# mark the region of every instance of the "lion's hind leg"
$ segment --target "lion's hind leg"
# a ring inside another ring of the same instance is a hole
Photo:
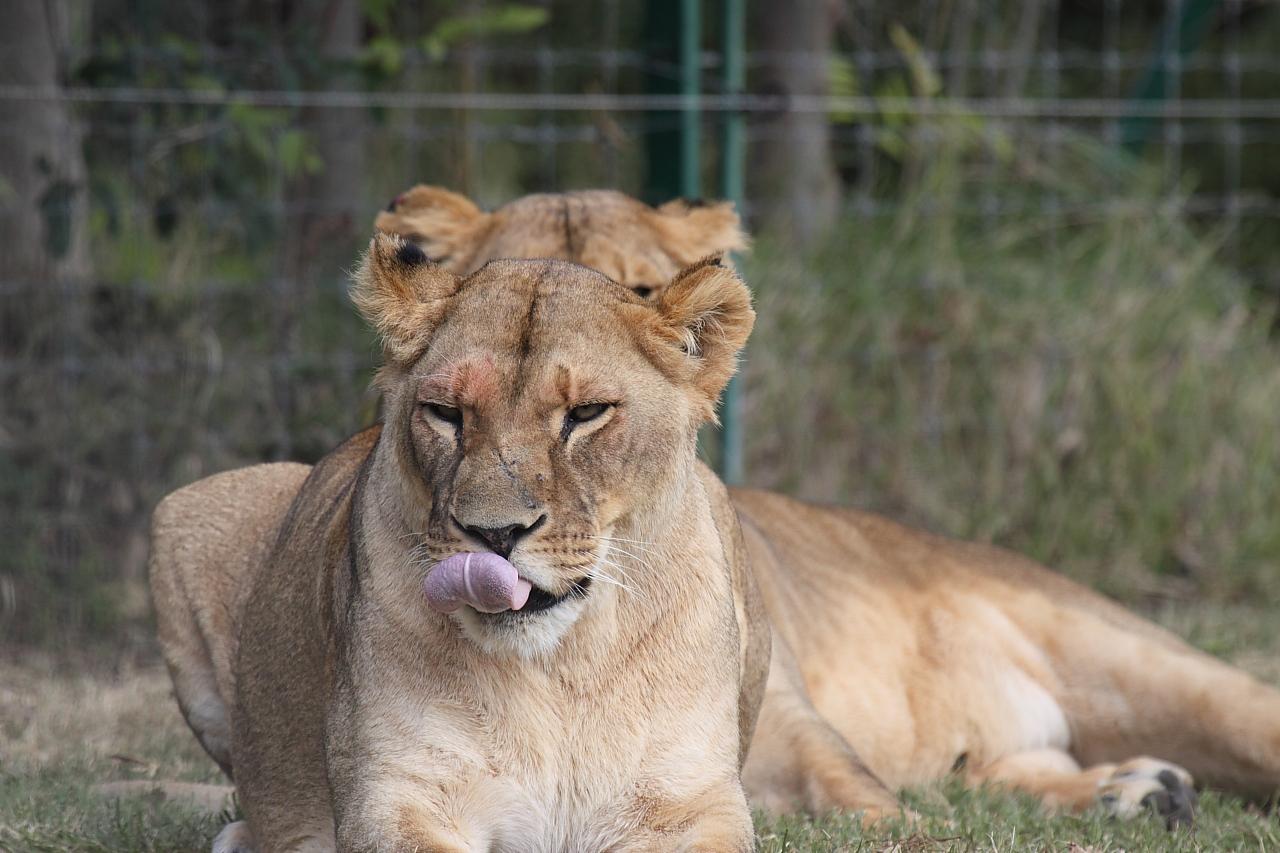
[[[228,777],[232,777],[230,717],[224,698],[220,692],[213,657],[197,613],[199,602],[189,585],[192,564],[198,563],[188,532],[188,513],[195,512],[193,486],[169,495],[157,508],[153,516],[149,568],[150,582],[159,640],[180,709],[199,742]]]
[[[311,469],[295,463],[273,463],[238,469],[208,477],[166,496],[152,516],[149,572],[159,640],[181,710],[200,743],[228,776],[232,775],[230,712],[228,706],[232,683],[231,662],[236,631],[238,601],[252,572],[264,559],[293,498]]]
[[[1197,797],[1189,773],[1176,765],[1145,757],[1135,758],[1120,764],[1102,764],[1083,769],[1065,750],[1041,749],[1010,754],[970,772],[966,778],[969,785],[996,785],[1022,791],[1035,797],[1050,810],[1080,812],[1096,806],[1116,818],[1129,819],[1149,811],[1159,815],[1169,828],[1191,825]]]
[[[1280,791],[1280,692],[1245,673],[1195,649],[1167,633],[1129,614],[1089,614],[1076,610],[1057,614],[1051,634],[1044,637],[1044,647],[1052,650],[1053,665],[1060,682],[1057,693],[1071,730],[1071,752],[1082,764],[1117,761],[1137,755],[1153,755],[1188,769],[1198,783],[1262,801]]]

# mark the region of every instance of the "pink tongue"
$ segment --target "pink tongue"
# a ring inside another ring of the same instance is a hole
[[[447,614],[467,604],[479,612],[492,613],[521,609],[527,601],[531,590],[531,582],[519,577],[517,570],[506,560],[493,552],[458,553],[438,563],[427,576],[424,582],[425,593],[430,608]]]

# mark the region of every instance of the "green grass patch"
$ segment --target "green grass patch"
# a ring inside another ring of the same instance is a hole
[[[101,761],[71,761],[37,769],[8,768],[0,771],[0,850],[27,853],[105,853],[109,851],[128,851],[176,853],[183,851],[207,853],[214,837],[229,816],[204,814],[179,804],[155,802],[146,798],[105,800],[93,792],[90,780],[97,780],[112,773],[112,768]]]
[[[759,848],[763,853],[849,851],[1076,851],[1232,851],[1280,849],[1280,819],[1245,806],[1239,800],[1212,793],[1202,795],[1195,828],[1169,832],[1156,817],[1117,822],[1098,813],[1050,816],[1029,798],[988,790],[969,791],[954,783],[931,789],[907,792],[904,798],[921,817],[915,825],[889,824],[865,829],[848,816],[770,818],[757,814]],[[214,836],[235,815],[200,813],[180,805],[146,800],[105,801],[92,791],[88,782],[112,770],[95,762],[73,762],[25,773],[0,772],[0,850],[60,853],[106,853],[110,851],[207,851]]]
[[[809,253],[764,238],[743,270],[757,293],[758,322],[745,363],[747,469],[752,483],[816,499],[858,505],[934,531],[1008,546],[1129,602],[1200,598],[1280,602],[1280,420],[1280,343],[1272,328],[1273,315],[1217,256],[1217,240],[1190,227],[1177,199],[1159,195],[1136,166],[1113,162],[1096,147],[1083,141],[1055,152],[1049,165],[1030,143],[1001,161],[940,143],[913,185],[885,215],[844,222],[831,240]]]
[[[1190,830],[1167,831],[1161,820],[1147,815],[1131,821],[1116,821],[1096,812],[1079,815],[1048,815],[1030,798],[989,790],[966,790],[956,783],[935,789],[907,792],[904,798],[921,817],[917,824],[864,828],[848,817],[757,819],[760,848],[764,853],[859,851],[1043,851],[1180,851],[1271,850],[1280,848],[1280,819],[1245,808],[1239,800],[1211,793],[1202,795],[1196,825]]]

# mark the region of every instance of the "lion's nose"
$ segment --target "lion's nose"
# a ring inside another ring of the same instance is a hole
[[[518,541],[540,527],[546,520],[547,515],[543,514],[531,524],[514,524],[497,527],[485,527],[466,525],[461,525],[465,531],[476,537],[489,546],[491,550],[504,558],[508,558]]]

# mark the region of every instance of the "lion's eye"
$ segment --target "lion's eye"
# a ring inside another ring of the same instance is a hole
[[[654,287],[647,285],[637,285],[632,288],[635,293],[642,298],[648,298],[653,293]]]
[[[562,439],[567,441],[573,430],[580,425],[598,419],[614,406],[613,403],[595,403],[583,404],[570,408],[566,413],[561,433]]]
[[[422,405],[431,415],[456,427],[461,427],[463,420],[462,412],[457,408],[446,404],[430,402],[425,402]]]
[[[567,420],[571,423],[575,425],[591,421],[601,416],[609,408],[610,404],[604,403],[593,403],[576,406],[570,409],[567,415]]]

